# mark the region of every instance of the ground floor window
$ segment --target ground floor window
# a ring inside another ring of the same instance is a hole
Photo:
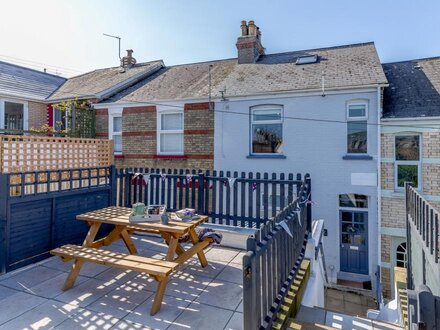
[[[20,103],[11,102],[5,101],[4,104],[4,129],[9,130],[24,130],[24,104]]]

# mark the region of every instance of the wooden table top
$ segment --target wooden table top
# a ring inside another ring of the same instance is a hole
[[[159,221],[157,222],[144,222],[136,223],[128,221],[132,210],[131,208],[113,206],[77,215],[76,219],[79,220],[91,222],[98,222],[117,225],[134,226],[148,230],[156,230],[164,232],[183,234],[187,233],[191,229],[208,220],[208,216],[200,216],[199,219],[188,222],[176,221],[170,220],[166,226]]]

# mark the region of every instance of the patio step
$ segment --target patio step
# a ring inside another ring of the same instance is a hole
[[[294,319],[288,319],[286,323],[286,329],[291,329],[295,330],[299,329],[304,330],[323,329],[336,329],[338,328],[331,327],[324,325],[316,323],[312,323],[298,320]]]

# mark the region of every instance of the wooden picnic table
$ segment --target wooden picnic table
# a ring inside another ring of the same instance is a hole
[[[62,257],[64,261],[76,259],[64,285],[63,290],[67,290],[73,286],[84,262],[92,262],[115,267],[143,272],[153,276],[159,283],[154,302],[151,311],[151,315],[155,314],[160,308],[169,274],[197,253],[202,268],[208,265],[203,249],[212,242],[208,238],[200,242],[196,231],[197,226],[207,221],[208,216],[202,216],[198,219],[186,222],[171,220],[165,225],[160,222],[151,222],[133,223],[129,222],[129,216],[132,208],[116,207],[108,207],[78,215],[76,220],[87,221],[90,227],[82,246],[68,245],[52,250],[52,254]],[[137,255],[137,249],[130,236],[136,231],[157,233],[162,236],[168,245],[168,250],[164,261]],[[130,254],[125,254],[99,249],[109,245],[119,239],[123,240]],[[99,229],[102,224],[111,224],[115,226],[109,234],[101,239],[95,240]],[[187,234],[193,246],[186,250],[179,244],[179,238]]]

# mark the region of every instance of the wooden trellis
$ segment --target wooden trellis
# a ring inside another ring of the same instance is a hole
[[[0,137],[0,173],[8,173],[29,172],[51,170],[59,170],[100,167],[106,167],[112,165],[113,157],[111,140],[72,138],[52,137],[4,135]]]

